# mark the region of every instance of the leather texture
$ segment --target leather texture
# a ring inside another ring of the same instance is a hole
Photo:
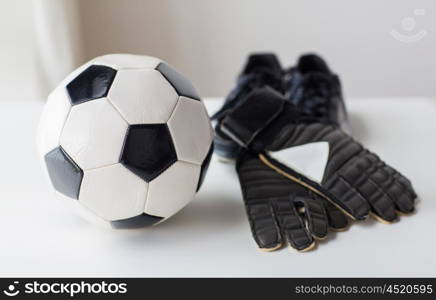
[[[200,101],[200,97],[192,84],[184,75],[180,73],[174,68],[165,62],[161,62],[156,69],[163,75],[174,88],[177,92],[179,96],[183,96]]]
[[[177,161],[156,178],[149,182],[149,188],[146,202],[144,212],[148,214],[165,217],[166,218],[171,216],[177,212],[190,202],[194,197],[199,176],[200,176],[200,165],[198,165],[182,161]]]
[[[129,126],[112,105],[108,102],[106,98],[101,98],[93,101],[83,103],[72,107],[64,126],[60,138],[60,144],[69,154],[76,163],[84,170],[96,168],[118,163],[124,140]]]
[[[261,162],[256,153],[244,150],[237,160],[237,170],[243,194],[246,210],[253,236],[259,247],[264,250],[274,250],[286,243],[301,252],[314,246],[315,237],[321,239],[327,235],[329,228],[341,229],[347,227],[347,220],[343,214],[327,201],[310,191],[286,178]]]
[[[106,96],[111,86],[116,74],[116,70],[107,66],[97,65],[91,65],[70,82],[66,87],[70,97],[71,103],[74,105],[104,97]]]
[[[157,71],[153,69],[129,69],[118,71],[117,75],[109,92],[107,98],[112,103],[127,122],[131,124],[164,123],[167,122],[178,101],[178,95],[167,80]]]
[[[117,163],[112,165],[85,171],[80,189],[79,202],[104,220],[109,221],[124,219],[141,214],[144,210],[148,189],[148,184],[134,174],[121,164]]]
[[[47,169],[49,176],[54,188],[59,192],[69,197],[74,199],[78,199],[79,195],[80,188],[83,176],[83,171],[71,158],[65,151],[62,147],[57,147],[48,153],[44,156]]]
[[[270,101],[282,101],[284,105],[282,110],[268,126],[261,124],[256,130],[250,129],[256,136],[246,147],[258,153],[263,162],[278,172],[301,182],[312,190],[318,193],[339,207],[349,215],[360,220],[366,218],[370,212],[379,220],[385,222],[393,222],[397,217],[397,211],[404,213],[413,213],[416,194],[409,180],[394,169],[386,164],[375,154],[366,149],[350,136],[336,126],[317,122],[316,120],[296,117],[298,109],[284,99],[279,99],[276,94],[268,96],[269,91],[258,91],[263,97],[258,98],[258,102],[268,105]],[[285,149],[314,142],[327,142],[329,146],[329,155],[322,182],[320,184],[293,170],[290,166],[276,160],[269,156],[267,152]],[[238,109],[243,110],[249,106],[248,99]],[[256,113],[252,111],[252,119],[256,120]],[[243,120],[237,126],[244,127]],[[233,129],[227,128],[228,132]]]
[[[129,127],[121,157],[121,163],[134,173],[146,181],[149,182],[161,174],[174,163],[177,161],[177,156],[167,124],[144,124],[142,125],[133,125]]]
[[[167,124],[172,136],[178,159],[184,161],[200,165],[204,160],[210,147],[211,142],[213,138],[213,131],[209,121],[209,117],[203,105],[200,101],[195,101],[189,98],[184,97],[180,97],[178,102]]]

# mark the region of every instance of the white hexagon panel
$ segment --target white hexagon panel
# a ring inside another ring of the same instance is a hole
[[[181,209],[191,201],[195,194],[200,174],[201,166],[181,161],[178,161],[159,176],[149,183],[149,187],[147,199],[145,207],[145,213],[152,215],[157,215],[166,218],[170,217]]]
[[[69,155],[83,170],[106,166],[112,164],[118,163],[128,125],[126,122],[109,102],[104,98],[95,100],[84,103],[72,107],[62,132],[60,140],[60,145]]]
[[[61,133],[68,116],[71,106],[68,94],[64,86],[58,86],[49,96],[46,104],[44,108],[39,122],[39,126],[37,136],[37,145],[39,154],[43,156],[55,148],[59,146],[59,141]]]
[[[138,70],[135,69],[131,70],[122,70],[118,71],[117,75],[109,92],[108,98],[128,122],[130,124],[165,123],[169,118],[178,100],[178,95],[175,90],[160,72],[153,69]]]
[[[209,117],[202,102],[181,96],[168,122],[168,126],[172,135],[178,158],[180,160],[197,164],[201,164],[204,160],[207,154],[213,139],[213,131],[209,121]]]
[[[109,166],[86,171],[85,170],[82,182],[78,201],[87,207],[97,215],[108,221],[112,221],[130,218],[130,217],[140,215],[144,212],[144,208],[147,195],[148,184],[120,164],[116,164]]]

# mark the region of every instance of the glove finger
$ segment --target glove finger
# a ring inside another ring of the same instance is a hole
[[[251,204],[246,206],[246,209],[253,237],[261,251],[273,251],[279,249],[282,245],[282,239],[280,231],[277,223],[275,219],[274,214],[270,205],[266,203],[262,203],[256,204],[251,203]]]
[[[377,184],[381,183],[382,188],[394,202],[393,210],[398,209],[399,211],[410,212],[413,208],[413,201],[416,197],[416,194],[413,189],[410,181],[406,178],[380,160],[377,155],[365,150],[356,142],[347,142],[350,138],[346,138],[337,131],[329,134],[329,139],[337,142],[332,142],[331,155],[329,165],[326,171],[327,174],[334,174],[337,170],[349,167],[351,161],[347,161],[350,157],[354,157],[354,163],[360,156],[360,164],[363,170],[368,172],[368,168],[372,165],[384,170],[389,174],[388,179],[394,178],[396,183],[395,185],[399,184],[402,188],[398,187],[394,188],[399,190],[399,193],[391,194],[392,187],[388,188],[386,187],[390,184],[390,180],[386,181],[385,179],[380,182],[373,179]],[[388,214],[391,216],[392,212],[390,208]],[[361,159],[364,157],[367,161]]]
[[[367,155],[365,152],[354,158],[348,165],[348,166],[340,171],[340,175],[353,186],[357,189],[370,204],[376,219],[382,222],[393,222],[397,217],[395,210],[395,202],[386,192],[383,188],[378,185],[371,177],[371,170],[375,167]]]
[[[333,197],[328,197],[332,200],[337,199],[335,202],[342,211],[347,215],[354,219],[360,220],[364,220],[369,214],[371,207],[361,193],[352,185],[341,176],[337,174],[332,174],[329,178],[325,183],[324,186]]]
[[[375,171],[371,172],[372,176],[377,183],[384,188],[389,195],[394,200],[396,209],[401,212],[406,213],[410,213],[414,211],[414,203],[417,196],[409,180],[391,167],[387,165],[374,154],[370,153],[368,155],[372,162],[377,165],[377,169]]]
[[[328,218],[323,204],[323,200],[314,195],[313,193],[309,192],[306,197],[297,196],[293,200],[297,208],[299,207],[304,207],[304,215],[307,221],[307,225],[310,231],[314,237],[321,239],[325,238],[328,232]]]
[[[272,251],[281,247],[282,243],[282,237],[275,218],[274,213],[270,204],[270,197],[271,189],[268,183],[268,170],[258,161],[257,157],[249,153],[243,153],[239,158],[237,164],[237,170],[242,191],[247,215],[254,240],[255,240],[259,248],[264,251]]]
[[[311,126],[312,131],[317,132],[316,140],[329,140],[329,160],[324,173],[324,180],[322,184],[323,193],[327,196],[326,198],[332,202],[335,206],[352,219],[362,220],[367,217],[371,209],[370,205],[362,195],[348,182],[338,175],[338,171],[342,168],[347,165],[350,159],[362,151],[363,147],[341,131],[321,124]]]
[[[279,225],[283,234],[289,245],[297,250],[302,252],[307,251],[313,248],[315,244],[312,236],[306,227],[306,226],[296,208],[291,201],[292,200],[289,197],[276,199],[272,202],[276,217]]]
[[[382,186],[394,201],[395,208],[401,212],[408,213],[413,212],[414,208],[414,198],[412,193],[405,191],[410,188],[403,185],[394,177],[382,169],[378,169],[371,174],[375,181]]]
[[[329,225],[332,229],[340,231],[340,230],[344,230],[348,225],[348,220],[344,214],[332,204],[328,201],[324,201],[323,203],[326,211],[329,223]]]
[[[413,188],[411,181],[407,178],[401,174],[396,170],[379,159],[379,160],[382,165],[384,170],[396,178],[400,184],[405,186],[409,189],[407,189],[410,194],[411,197],[413,198],[417,196]],[[378,158],[374,153],[373,155],[377,158]]]

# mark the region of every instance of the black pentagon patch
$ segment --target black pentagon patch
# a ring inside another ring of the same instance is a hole
[[[149,182],[177,161],[177,155],[175,150],[170,132],[166,124],[143,124],[139,125],[131,125],[128,130],[120,160],[127,168],[147,182]]]
[[[130,229],[139,228],[147,226],[150,226],[158,222],[164,218],[160,217],[159,217],[143,213],[141,215],[126,219],[113,221],[110,222],[111,226],[116,229]]]
[[[163,75],[174,88],[180,96],[188,97],[197,100],[201,100],[195,89],[189,80],[182,74],[169,65],[165,63],[160,63],[156,69]]]
[[[72,105],[78,104],[103,97],[106,97],[116,75],[116,70],[106,66],[98,65],[91,65],[68,84],[66,87],[69,94]]]
[[[200,176],[199,179],[196,192],[198,192],[201,187],[202,183],[203,184],[207,171],[209,167],[212,156],[214,149],[214,145],[213,142],[201,166]]]
[[[71,198],[78,199],[79,195],[80,187],[83,176],[83,172],[79,166],[74,162],[64,150],[63,148],[59,146],[53,150],[46,154],[44,158],[46,163],[49,176],[52,183],[55,189],[59,192]]]

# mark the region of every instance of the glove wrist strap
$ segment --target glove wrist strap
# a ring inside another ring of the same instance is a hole
[[[230,138],[243,147],[248,147],[257,135],[261,132],[283,111],[286,100],[278,93],[272,89],[267,87],[253,92],[239,105],[230,112],[227,115],[222,121],[220,125],[220,130]]]

